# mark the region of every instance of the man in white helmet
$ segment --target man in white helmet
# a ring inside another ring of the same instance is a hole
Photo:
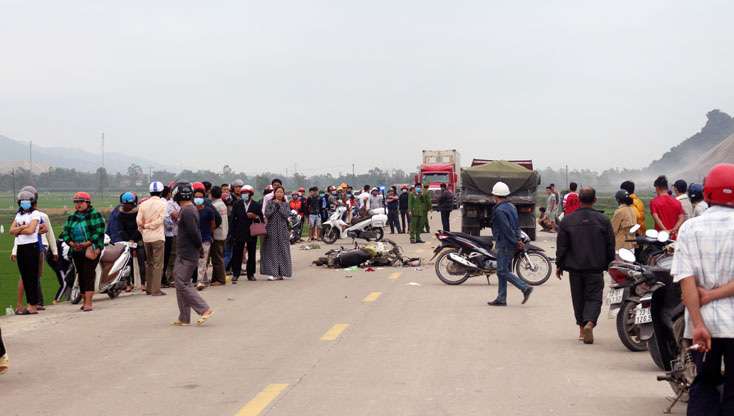
[[[156,181],[151,183],[149,188],[151,197],[139,205],[136,219],[138,228],[142,235],[147,259],[146,266],[146,276],[148,276],[146,290],[147,293],[155,296],[166,295],[161,290],[161,279],[164,262],[165,234],[164,222],[168,208],[167,202],[160,198],[165,186],[160,182]]]
[[[511,193],[509,188],[504,182],[497,182],[491,190],[496,204],[493,215],[492,230],[497,252],[498,282],[498,294],[495,300],[487,303],[491,306],[506,306],[507,286],[508,280],[524,294],[522,304],[526,303],[533,289],[530,285],[520,279],[511,272],[512,259],[516,251],[522,248],[521,233],[517,211],[515,207],[507,201],[507,196]]]

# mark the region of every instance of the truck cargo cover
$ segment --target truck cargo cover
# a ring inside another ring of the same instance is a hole
[[[507,184],[510,189],[511,193],[526,189],[538,187],[538,175],[537,171],[529,170],[515,163],[504,161],[494,161],[486,164],[463,169],[461,174],[463,183],[463,187],[476,191],[491,194],[492,188],[496,182],[501,181]]]

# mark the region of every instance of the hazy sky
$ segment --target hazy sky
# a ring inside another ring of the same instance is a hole
[[[533,158],[538,166],[603,169],[609,167],[641,167],[702,127],[707,112],[715,107],[734,115],[733,1],[399,1],[300,0],[288,1],[3,1],[0,16],[0,134],[42,145],[68,145],[98,152],[100,132],[106,132],[106,150],[140,155],[166,163],[219,170],[225,164],[246,172],[298,170],[307,175],[329,171],[365,171],[374,166],[409,170],[420,163],[420,149],[457,148],[465,165],[473,158]]]

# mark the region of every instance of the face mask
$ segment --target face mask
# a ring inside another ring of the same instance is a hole
[[[417,193],[420,193],[422,189],[421,188],[417,188],[415,189]]]
[[[243,196],[242,194],[242,198],[244,201],[248,201],[249,199],[249,194],[244,194]]]
[[[319,196],[323,198],[325,195],[324,193],[320,193]]]
[[[408,192],[405,188],[404,190],[403,188],[402,193],[407,193]]]
[[[25,211],[31,210],[30,209],[33,204],[29,201],[21,201],[20,203],[20,207]]]
[[[199,206],[203,204],[204,203],[204,199],[202,198],[194,198],[194,200],[193,201],[196,206]]]
[[[352,194],[348,194],[347,196],[348,198],[352,198]]]
[[[332,195],[336,195],[336,191],[332,191],[331,193]]]

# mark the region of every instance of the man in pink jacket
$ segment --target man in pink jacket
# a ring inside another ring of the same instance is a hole
[[[149,188],[151,197],[140,204],[137,216],[137,220],[138,228],[142,235],[147,259],[146,270],[147,282],[146,293],[155,296],[166,295],[161,290],[161,278],[163,270],[165,241],[164,221],[167,211],[167,203],[161,197],[164,185],[160,182],[156,181],[151,183]]]

